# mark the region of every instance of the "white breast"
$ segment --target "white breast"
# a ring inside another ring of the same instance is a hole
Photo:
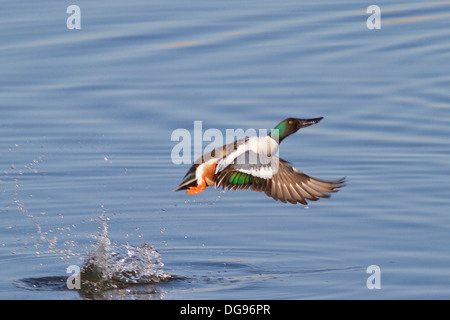
[[[245,164],[258,165],[258,166],[265,165],[271,163],[272,158],[278,150],[278,145],[277,141],[272,138],[268,136],[264,137],[258,137],[250,137],[245,143],[241,143],[237,148],[237,149],[230,153],[224,158],[218,160],[215,172],[216,174],[223,170],[226,167],[231,164],[236,160],[237,164],[241,165]]]
[[[249,149],[255,153],[265,155],[269,157],[275,155],[278,150],[279,145],[278,144],[274,139],[269,136],[264,136],[266,137],[251,137],[248,142],[249,144]]]

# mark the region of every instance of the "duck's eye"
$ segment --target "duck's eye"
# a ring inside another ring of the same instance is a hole
[[[289,125],[292,125],[293,121],[292,123],[292,120],[290,120],[288,121]]]

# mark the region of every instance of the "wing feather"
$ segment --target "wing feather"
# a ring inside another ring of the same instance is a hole
[[[334,181],[327,181],[313,177],[294,168],[287,162],[275,156],[269,164],[239,164],[233,163],[228,165],[219,172],[216,181],[216,188],[220,187],[237,190],[250,188],[252,191],[263,192],[268,196],[285,203],[289,202],[294,204],[299,203],[306,205],[308,200],[315,201],[321,198],[326,198],[330,197],[329,193],[337,192],[340,187],[344,186],[345,178]],[[245,155],[249,150],[240,155]],[[240,158],[236,156],[235,160]]]

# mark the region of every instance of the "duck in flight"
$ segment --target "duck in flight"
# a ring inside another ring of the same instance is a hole
[[[324,118],[305,119],[288,118],[280,122],[266,137],[247,137],[215,149],[203,155],[197,159],[188,171],[180,184],[174,191],[186,189],[188,194],[197,194],[201,192],[208,186],[221,187],[234,190],[246,189],[250,187],[251,191],[262,192],[273,199],[294,204],[300,203],[306,205],[308,200],[315,201],[321,198],[326,198],[330,197],[329,193],[337,192],[339,188],[344,186],[345,178],[333,181],[327,181],[313,177],[293,167],[286,161],[276,156],[279,145],[286,137],[296,132],[300,129],[317,123]]]

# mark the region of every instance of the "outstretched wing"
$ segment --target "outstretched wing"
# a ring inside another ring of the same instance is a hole
[[[249,151],[245,151],[233,158],[227,166],[224,166],[222,162],[222,169],[220,172],[216,166],[217,177],[215,181],[215,187],[223,186],[224,190],[226,188],[235,190],[246,189],[250,187],[252,191],[264,191],[264,188],[276,172],[278,164],[273,161],[277,157],[269,157]]]
[[[294,204],[299,203],[306,205],[308,200],[316,201],[320,198],[326,198],[330,197],[329,193],[337,192],[340,187],[344,186],[344,178],[334,181],[329,181],[318,179],[304,173],[289,165],[286,161],[274,156],[269,163],[243,164],[234,163],[229,165],[219,173],[216,182],[216,188],[221,187],[235,190],[251,188],[252,191],[265,192],[267,196],[285,203],[289,202]]]

